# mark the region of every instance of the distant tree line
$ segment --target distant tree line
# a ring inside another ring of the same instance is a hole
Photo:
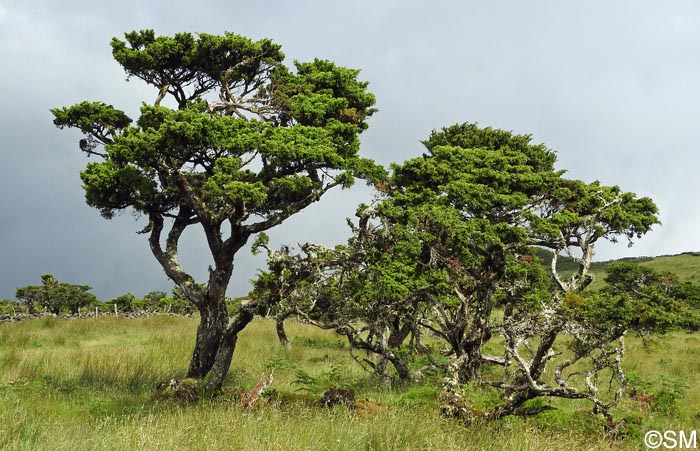
[[[90,293],[92,287],[85,285],[79,285],[58,281],[53,274],[41,274],[42,284],[22,287],[16,290],[17,301],[0,300],[0,314],[9,315],[24,313],[30,314],[49,313],[57,315],[85,313],[97,311],[101,313],[115,312],[120,313],[148,312],[153,313],[169,313],[187,315],[194,313],[195,309],[186,299],[179,288],[175,287],[169,296],[165,291],[152,291],[140,298],[131,293],[127,293],[106,301],[99,300],[94,294]]]

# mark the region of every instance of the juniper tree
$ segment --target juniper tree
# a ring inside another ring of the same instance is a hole
[[[491,318],[496,305],[499,288],[530,253],[525,230],[533,210],[541,206],[562,174],[554,169],[555,153],[542,144],[532,144],[530,136],[464,123],[437,130],[424,143],[428,152],[422,156],[394,166],[388,198],[383,210],[400,222],[424,235],[423,244],[430,257],[430,264],[443,270],[449,291],[436,297],[433,303],[433,317],[424,325],[448,343],[454,358],[451,371],[459,382],[478,379],[482,362],[503,363],[502,360],[483,355],[483,348],[492,336]]]
[[[428,153],[392,167],[393,172],[388,182],[377,185],[381,199],[370,216],[365,214],[347,247],[342,250],[346,255],[363,256],[355,259],[346,258],[338,265],[338,251],[295,259],[309,267],[316,257],[316,266],[326,271],[310,272],[325,277],[335,272],[333,294],[309,293],[311,304],[328,298],[341,319],[325,323],[334,325],[361,322],[369,329],[373,353],[388,355],[390,337],[412,338],[411,351],[430,351],[419,338],[426,330],[444,340],[454,361],[452,370],[460,382],[477,379],[482,362],[503,363],[503,359],[485,355],[481,351],[491,336],[491,318],[499,287],[524,255],[530,255],[523,226],[533,209],[544,201],[545,195],[556,183],[561,174],[553,170],[554,153],[542,145],[530,144],[530,137],[469,124],[461,124],[435,131],[425,143]],[[307,279],[297,282],[298,286],[318,286]],[[371,346],[356,341],[355,346],[365,349]],[[377,224],[373,227],[367,226],[370,219]],[[298,270],[290,274],[305,274]]]
[[[545,203],[532,213],[526,231],[528,244],[552,250],[553,256],[550,266],[551,284],[548,291],[541,294],[536,303],[518,303],[516,296],[505,299],[504,318],[498,329],[505,339],[504,358],[514,367],[506,367],[501,380],[489,382],[509,393],[505,402],[488,414],[496,417],[513,413],[530,399],[541,396],[587,399],[593,402],[596,411],[606,414],[609,408],[620,400],[625,384],[625,378],[621,363],[624,352],[624,335],[634,327],[635,315],[629,316],[627,307],[621,300],[623,290],[607,291],[595,296],[586,296],[584,291],[594,279],[590,269],[597,244],[604,240],[616,242],[621,238],[626,239],[630,245],[658,223],[657,208],[651,199],[622,191],[618,186],[605,186],[597,182],[589,183],[561,178],[553,188]],[[566,276],[560,272],[557,263],[563,253],[575,261],[576,270]],[[611,382],[612,394],[604,400],[598,383],[605,377]],[[555,351],[557,343],[569,350],[569,355],[565,358]],[[547,369],[551,367],[553,377],[547,377]],[[629,288],[625,296],[633,295]],[[660,304],[661,310],[668,310]]]
[[[131,210],[149,220],[144,230],[152,253],[168,275],[200,313],[200,322],[187,377],[206,378],[207,391],[218,390],[229,368],[239,332],[251,321],[259,306],[254,303],[242,304],[230,321],[225,296],[234,267],[234,255],[245,246],[250,237],[278,225],[317,200],[334,187],[349,187],[356,177],[381,177],[382,169],[360,156],[358,135],[367,128],[367,120],[374,112],[375,97],[367,91],[367,83],[358,80],[358,70],[345,68],[328,61],[295,62],[293,70],[285,65],[281,47],[268,39],[256,41],[231,33],[219,35],[180,33],[173,36],[156,36],[152,30],[126,32],[125,39],[112,39],[112,54],[129,78],[136,77],[154,88],[154,102],[142,104],[136,122],[117,107],[89,100],[70,107],[52,110],[57,127],[74,127],[85,133],[79,148],[101,161],[90,162],[81,173],[87,203],[108,219],[120,211]],[[180,239],[186,228],[197,226],[204,234],[213,261],[207,280],[198,283],[181,265],[178,254]]]
[[[431,153],[394,169],[391,203],[408,212],[407,219],[418,215],[417,229],[432,233],[431,251],[446,268],[460,306],[455,310],[453,301],[435,303],[435,327],[426,323],[450,342],[458,357],[453,364],[454,383],[474,380],[504,388],[506,401],[487,415],[494,417],[515,413],[529,399],[539,396],[559,396],[590,399],[599,411],[606,411],[611,402],[601,400],[598,383],[602,373],[624,383],[624,376],[620,364],[624,347],[622,340],[631,323],[596,322],[591,316],[571,315],[566,306],[592,282],[590,267],[598,241],[640,238],[658,222],[656,205],[651,199],[623,191],[618,187],[565,179],[563,171],[554,171],[555,155],[543,146],[529,145],[529,138],[463,124],[435,132],[425,144]],[[572,335],[573,358],[558,362],[552,383],[543,381],[548,366],[555,359],[554,343]],[[547,284],[533,254],[535,246],[549,249],[554,253],[550,270],[551,282]],[[505,341],[502,358],[484,358],[484,345],[497,332]],[[502,363],[504,377],[500,380],[482,380],[482,362]],[[567,254],[577,262],[577,269],[567,278],[558,272],[557,263],[560,254]],[[583,360],[589,365],[582,384],[568,383],[570,374],[579,370]],[[502,322],[493,323],[493,309],[500,302],[504,310]],[[617,301],[608,298],[611,313]],[[622,393],[619,389],[612,402]]]
[[[386,320],[396,313],[411,332],[414,345],[427,330],[444,341],[454,358],[448,369],[446,388],[456,395],[461,384],[470,380],[503,388],[504,402],[485,414],[490,419],[523,411],[524,402],[539,396],[558,396],[591,400],[598,411],[605,412],[619,397],[625,381],[621,366],[624,333],[635,328],[644,312],[630,313],[628,298],[634,294],[628,283],[595,296],[582,296],[593,279],[590,268],[598,241],[640,238],[658,222],[656,205],[648,198],[623,191],[618,187],[567,179],[554,168],[555,154],[542,145],[531,145],[529,137],[463,123],[434,132],[425,143],[428,153],[391,168],[393,172],[387,184],[378,185],[381,200],[373,207],[374,229],[369,240],[366,227],[357,227],[347,246],[291,258],[299,265],[319,268],[317,272],[287,271],[298,279],[285,286],[298,295],[292,288],[304,286],[314,278],[332,281],[330,294],[309,290],[305,302],[313,305],[333,300],[337,314],[353,313],[343,321],[367,325],[369,330],[393,331]],[[635,304],[655,310],[658,323],[675,309],[673,305],[647,293],[646,301]],[[603,400],[599,386],[603,374],[619,383],[611,399]],[[495,333],[504,340],[501,355],[486,355],[484,348]],[[537,259],[537,247],[552,251],[549,278]],[[556,265],[563,254],[575,261],[575,271],[565,277]],[[483,363],[501,364],[501,378],[483,377]],[[554,350],[555,342],[570,349],[571,355],[564,359]],[[371,287],[379,286],[393,280],[390,297]],[[678,297],[693,296],[692,288],[678,288]],[[359,293],[365,291],[370,296],[335,296],[338,292]],[[276,254],[278,264],[290,256],[288,250]],[[495,307],[503,308],[503,319],[495,322]],[[338,256],[359,254],[364,257],[356,260]],[[342,305],[357,306],[343,311]],[[308,244],[301,249],[314,249]]]

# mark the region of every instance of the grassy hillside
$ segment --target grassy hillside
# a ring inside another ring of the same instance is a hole
[[[700,283],[700,252],[687,252],[682,254],[653,257],[642,257],[626,258],[615,260],[600,262],[595,262],[590,266],[595,279],[589,289],[594,290],[602,288],[605,284],[604,280],[606,276],[606,268],[611,264],[617,262],[627,262],[645,265],[650,267],[655,270],[665,272],[670,272],[676,275],[681,282],[686,282]],[[571,257],[561,256],[558,262],[558,269],[564,274],[570,274],[577,269],[576,263]],[[551,263],[552,255],[549,251],[542,249],[536,249],[535,254],[542,260],[543,264],[548,268]]]
[[[677,275],[681,281],[686,281],[696,283],[700,283],[700,253],[685,253],[678,255],[657,257],[643,263],[658,271],[666,271],[671,272]]]
[[[227,385],[251,389],[262,372],[275,368],[271,394],[249,409],[244,409],[233,394],[214,402],[185,405],[153,395],[156,383],[181,375],[187,364],[197,322],[195,318],[161,317],[134,319],[105,318],[65,320],[52,318],[0,324],[0,450],[217,450],[222,449],[283,450],[445,450],[642,449],[642,435],[650,429],[692,429],[700,413],[700,338],[676,332],[646,346],[630,336],[625,364],[632,383],[638,390],[658,394],[653,404],[631,397],[612,413],[626,421],[627,438],[612,442],[605,439],[601,419],[590,414],[590,405],[577,401],[551,400],[556,409],[532,418],[511,417],[497,422],[467,426],[440,417],[436,403],[439,379],[431,376],[419,383],[389,387],[367,375],[351,360],[340,337],[305,325],[289,323],[293,349],[285,351],[276,340],[273,322],[257,320],[243,332]],[[331,384],[351,387],[359,399],[367,400],[362,409],[322,408],[314,402]]]

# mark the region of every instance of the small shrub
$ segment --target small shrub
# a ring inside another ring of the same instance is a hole
[[[675,416],[679,414],[678,407],[679,402],[683,397],[688,386],[688,385],[682,382],[661,375],[662,384],[661,388],[654,395],[653,401],[651,403],[651,410],[669,416]]]
[[[7,300],[0,300],[0,315],[11,315],[27,313],[28,309],[26,304],[21,303]]]
[[[345,371],[340,367],[336,366],[332,366],[329,370],[318,376],[314,376],[303,370],[298,370],[296,373],[296,379],[291,383],[302,386],[296,390],[298,391],[305,391],[311,393],[319,393],[332,386],[351,386],[352,382],[345,377]]]

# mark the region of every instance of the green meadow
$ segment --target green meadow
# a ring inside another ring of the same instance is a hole
[[[544,400],[556,408],[534,417],[511,417],[492,422],[466,425],[441,417],[437,405],[440,377],[428,374],[422,381],[394,386],[371,377],[353,361],[341,336],[298,323],[287,324],[293,347],[287,351],[278,343],[271,320],[256,320],[242,333],[223,396],[190,404],[157,395],[157,383],[182,376],[188,363],[198,318],[154,316],[135,319],[107,317],[79,319],[48,318],[0,324],[0,449],[7,450],[477,450],[645,449],[642,436],[649,430],[690,430],[700,425],[700,337],[676,331],[648,342],[629,336],[625,362],[632,390],[612,413],[622,425],[614,438],[606,437],[603,419],[590,413],[591,406],[584,401]],[[349,387],[355,394],[359,407],[320,407],[317,402],[323,392],[331,386]],[[262,374],[275,370],[272,386],[252,407],[243,408],[234,387],[250,391]],[[473,403],[493,395],[475,388]]]

